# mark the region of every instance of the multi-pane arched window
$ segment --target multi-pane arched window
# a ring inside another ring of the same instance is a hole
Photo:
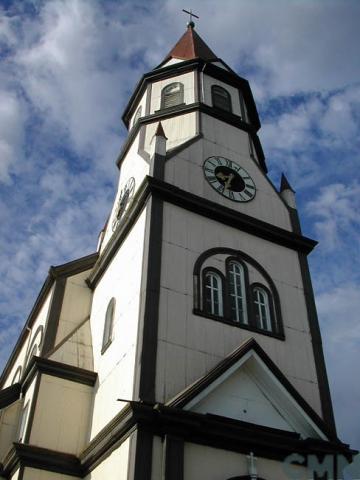
[[[231,317],[234,321],[247,324],[248,323],[247,316],[246,295],[245,288],[244,267],[238,262],[236,261],[230,261],[228,265],[228,278],[230,305]]]
[[[206,311],[211,314],[217,316],[223,316],[223,283],[220,274],[212,270],[206,270],[204,273],[204,302]]]
[[[172,107],[184,103],[184,87],[182,83],[178,82],[174,82],[162,88],[161,97],[161,109]]]
[[[260,287],[253,287],[253,294],[254,310],[256,325],[263,330],[267,330],[269,333],[272,329],[271,326],[271,322],[270,305],[269,296],[267,292],[264,288]]]
[[[203,316],[242,328],[283,339],[284,333],[281,316],[280,300],[274,282],[261,265],[245,253],[233,249],[217,247],[204,252],[197,260],[194,267],[194,313]]]
[[[230,93],[225,89],[224,88],[217,85],[213,85],[211,89],[212,99],[212,103],[214,107],[230,112],[232,112],[232,106]]]
[[[111,298],[111,299],[107,307],[105,318],[103,335],[102,348],[102,352],[104,352],[111,343],[113,338],[113,327],[115,308],[115,298]]]

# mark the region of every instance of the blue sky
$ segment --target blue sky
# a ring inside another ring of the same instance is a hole
[[[115,161],[127,133],[121,122],[122,111],[139,77],[158,64],[185,30],[186,18],[180,11],[188,6],[177,0],[132,1],[38,0],[0,1],[0,263],[1,275],[0,304],[0,368],[4,364],[51,265],[56,265],[95,251],[98,234],[110,210],[118,174]],[[356,0],[224,0],[192,0],[191,8],[201,17],[197,24],[197,30],[214,52],[250,82],[262,123],[260,134],[271,178],[278,186],[281,172],[285,172],[295,190],[304,233],[321,243],[309,257],[339,434],[344,441],[360,449],[360,384],[357,370],[360,360],[360,207],[360,57],[357,49],[360,44],[360,2]]]

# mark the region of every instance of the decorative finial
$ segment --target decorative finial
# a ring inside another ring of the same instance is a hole
[[[188,27],[193,28],[195,27],[195,23],[192,21],[192,17],[198,18],[199,20],[199,16],[196,15],[192,13],[192,12],[191,8],[190,11],[183,9],[182,11],[188,14],[189,14],[189,22],[187,24]]]

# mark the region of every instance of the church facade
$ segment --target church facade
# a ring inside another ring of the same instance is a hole
[[[294,192],[283,175],[279,191],[269,181],[264,154],[257,133],[261,126],[249,83],[239,76],[202,41],[191,22],[183,36],[159,66],[141,78],[122,117],[130,133],[117,160],[120,173],[116,198],[94,254],[51,268],[1,378],[0,383],[0,477],[13,480],[117,479],[122,480],[200,480],[316,478],[319,471],[337,479],[342,466],[352,459],[352,450],[337,438],[307,257],[317,243],[302,235]]]

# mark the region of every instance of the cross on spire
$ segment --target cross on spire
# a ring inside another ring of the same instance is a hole
[[[194,28],[195,24],[192,19],[192,17],[199,19],[199,16],[198,16],[192,12],[192,9],[190,9],[190,11],[183,9],[182,11],[188,14],[189,14],[189,21],[187,25],[191,27],[192,28]]]

